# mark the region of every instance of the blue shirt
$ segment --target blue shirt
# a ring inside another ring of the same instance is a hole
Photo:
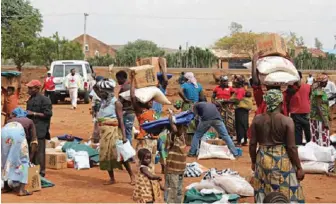
[[[111,101],[108,106],[105,107],[105,105],[106,101],[104,100],[102,101],[100,109],[97,115],[97,118],[116,118],[116,111],[115,104],[117,100],[116,97],[113,97],[111,100]]]
[[[190,83],[185,83],[181,85],[181,87],[183,90],[183,92],[186,98],[191,101],[194,102],[198,102],[199,100],[199,95],[200,93],[203,89],[200,83],[198,83],[198,88],[195,88],[194,84]]]
[[[161,114],[162,112],[162,104],[159,103],[155,101],[153,101],[153,105],[152,109],[157,113]],[[166,95],[166,91],[160,84],[159,88],[164,95]]]

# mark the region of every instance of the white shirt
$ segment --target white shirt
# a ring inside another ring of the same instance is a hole
[[[65,79],[65,86],[67,89],[74,88],[80,88],[82,84],[82,80],[83,80],[81,76],[79,74],[75,74],[73,77],[71,74],[71,73],[67,75]]]
[[[307,80],[307,84],[312,85],[313,85],[314,81],[314,77],[312,76],[313,77],[308,77]]]
[[[332,95],[336,93],[336,86],[334,82],[330,81],[329,80],[325,88],[324,89],[324,90],[328,96],[328,98],[332,96]],[[330,100],[329,103],[329,107],[335,104],[335,100]]]

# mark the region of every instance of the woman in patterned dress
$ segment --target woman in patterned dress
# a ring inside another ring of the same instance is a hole
[[[23,127],[20,123],[16,122],[10,122],[4,126],[1,131],[1,161],[2,179],[5,183],[5,188],[3,192],[11,190],[8,184],[11,183],[13,187],[18,186],[19,196],[25,196],[33,194],[23,189],[28,182],[29,155],[28,148],[28,144],[26,138],[25,132]]]
[[[294,128],[294,123],[292,119],[286,116],[281,113],[281,108],[283,100],[283,96],[280,90],[272,89],[265,93],[264,100],[267,105],[267,112],[256,116],[253,121],[251,127],[251,137],[249,151],[252,163],[251,168],[254,172],[253,184],[256,203],[263,203],[265,198],[272,192],[280,192],[292,202],[304,203],[304,195],[299,181],[303,180],[304,174],[298,155],[297,147],[295,143]],[[257,146],[259,147],[257,152]]]
[[[326,146],[326,147],[330,146],[329,129],[330,128],[329,123],[330,118],[329,115],[329,106],[328,97],[324,89],[326,86],[328,82],[328,76],[322,74],[313,85],[312,89],[311,102],[310,123],[310,127],[312,139],[312,141],[316,143],[321,146]]]

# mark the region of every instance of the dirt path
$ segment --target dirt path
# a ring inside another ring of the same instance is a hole
[[[103,183],[108,177],[107,173],[100,170],[96,167],[91,169],[78,171],[73,169],[55,170],[47,170],[46,178],[55,183],[55,187],[44,189],[39,192],[35,192],[34,195],[27,197],[19,197],[13,194],[2,194],[2,202],[132,202],[132,194],[133,188],[129,184],[129,178],[126,171],[116,171],[117,184],[109,186],[104,186]],[[80,104],[76,111],[70,110],[70,105],[66,104],[64,105],[55,105],[53,109],[54,115],[52,119],[51,132],[52,136],[61,135],[67,133],[82,137],[86,139],[90,137],[92,130],[92,125],[91,118],[89,114],[89,105]],[[327,203],[336,202],[336,197],[334,185],[336,181],[336,177],[328,177],[324,175],[306,175],[306,179],[302,182],[307,202],[320,202]],[[243,148],[244,156],[238,160],[234,161],[222,160],[206,160],[196,161],[209,168],[214,167],[219,169],[228,168],[239,171],[242,176],[249,176],[251,172],[250,169],[250,162],[247,147]],[[202,178],[185,178],[184,183],[185,186],[194,182],[198,182]],[[242,198],[239,202],[253,202],[253,197],[248,198]],[[157,165],[156,169],[158,175],[161,167]],[[196,159],[188,159],[189,163]]]

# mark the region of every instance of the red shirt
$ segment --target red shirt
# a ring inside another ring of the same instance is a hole
[[[50,76],[52,77],[49,77],[45,78],[44,83],[44,89],[48,91],[54,91],[55,89],[54,77]]]
[[[216,92],[216,98],[218,99],[222,99],[229,100],[231,97],[231,93],[234,91],[232,87],[224,88],[219,87],[221,86],[217,86],[213,91],[215,94]]]
[[[236,99],[241,100],[245,97],[245,95],[246,91],[244,87],[240,88],[238,88],[235,90],[236,98]]]
[[[262,104],[263,100],[263,92],[261,86],[252,86],[253,90],[253,94],[256,104],[257,108],[258,107]]]
[[[290,113],[301,114],[305,114],[310,113],[310,92],[311,88],[309,84],[302,84],[298,90],[292,97],[290,101]]]

